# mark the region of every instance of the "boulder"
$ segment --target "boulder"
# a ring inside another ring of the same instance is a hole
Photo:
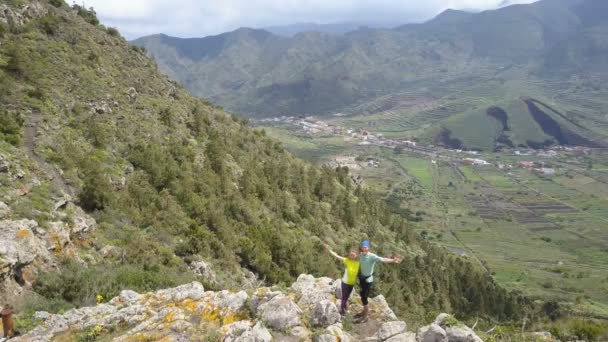
[[[190,263],[189,267],[192,272],[196,275],[203,277],[208,282],[213,284],[217,283],[217,277],[215,273],[212,269],[211,264],[204,261],[195,261]]]
[[[155,296],[162,298],[166,301],[175,301],[173,302],[182,301],[187,299],[196,300],[201,299],[205,291],[203,285],[196,281],[191,283],[179,286],[174,288],[163,290],[156,292]]]
[[[384,341],[387,342],[416,342],[416,334],[411,332],[405,332],[400,334],[399,334],[392,337]]]
[[[472,329],[466,326],[459,326],[455,327],[449,327],[445,328],[446,333],[449,342],[483,342],[481,338],[478,337]]]
[[[290,336],[293,337],[299,341],[304,340],[309,340],[311,333],[308,329],[302,326],[298,326],[293,328],[292,328],[290,332]]]
[[[298,299],[298,305],[301,307],[306,307],[325,300],[331,300],[335,298],[335,280],[327,277],[315,278],[311,275],[302,274],[298,277],[296,282],[292,284],[290,290],[295,293]]]
[[[378,319],[385,321],[397,321],[398,319],[386,301],[383,295],[379,295],[370,299],[369,302],[370,307],[373,312],[377,313]]]
[[[6,217],[10,216],[11,212],[12,212],[9,206],[3,202],[0,201],[0,219],[6,218]]]
[[[50,261],[52,257],[47,248],[47,242],[39,237],[34,233],[38,227],[38,223],[32,220],[23,219],[14,221],[6,220],[0,222],[0,260],[10,268],[22,267],[32,263],[35,259],[40,258],[40,260],[45,262]]]
[[[108,302],[111,304],[117,306],[132,305],[140,301],[143,297],[142,295],[134,291],[130,290],[124,290],[120,292],[120,294],[116,297],[115,297]]]
[[[393,321],[391,322],[387,322],[382,324],[380,328],[376,334],[376,336],[379,340],[384,341],[394,336],[404,333],[407,329],[407,324],[402,321]]]
[[[259,306],[258,310],[258,316],[262,321],[267,323],[270,328],[281,331],[286,331],[295,326],[300,326],[302,310],[288,297],[282,294],[274,297],[269,301]]]
[[[56,222],[48,222],[48,229],[50,244],[50,249],[56,250],[60,250],[67,246],[67,245],[71,243],[69,231],[69,227],[66,227],[65,223],[60,221]]]
[[[313,305],[312,316],[311,322],[313,326],[318,327],[326,327],[331,325],[340,321],[341,317],[339,312],[336,306],[332,301],[327,300],[323,300]]]
[[[339,338],[339,337],[333,335],[327,334],[322,334],[314,339],[315,342],[341,342]]]
[[[434,323],[438,325],[443,327],[446,325],[447,321],[451,319],[453,317],[449,314],[445,313],[440,313],[435,319]]]
[[[72,228],[71,233],[75,234],[76,233],[86,233],[96,229],[97,225],[95,219],[83,211],[81,207],[77,206],[72,203],[68,203],[67,208],[69,210],[73,213],[72,222]]]
[[[0,155],[0,173],[7,173],[9,170],[9,164],[7,160],[6,160],[4,156]]]
[[[447,337],[446,331],[438,325],[434,323],[423,327],[421,327],[418,331],[416,335],[416,342],[447,342],[449,341]]]
[[[267,287],[263,287],[256,290],[252,296],[251,299],[249,308],[252,313],[256,316],[259,306],[270,301],[273,298],[282,294],[278,291],[273,291]]]
[[[252,328],[244,332],[241,336],[238,337],[233,341],[238,342],[269,342],[273,340],[272,336],[268,330],[264,326],[261,322],[257,322]]]

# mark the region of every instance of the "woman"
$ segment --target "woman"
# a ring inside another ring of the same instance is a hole
[[[347,309],[347,302],[353,289],[357,279],[359,272],[360,267],[360,263],[358,259],[358,254],[356,250],[351,250],[347,257],[343,257],[339,255],[330,249],[329,246],[325,245],[330,254],[343,262],[345,266],[345,270],[341,282],[341,302],[340,313],[343,317],[346,313]]]

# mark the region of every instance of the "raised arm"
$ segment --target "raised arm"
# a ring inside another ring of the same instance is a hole
[[[402,260],[402,258],[398,256],[397,256],[390,258],[378,257],[380,262],[384,263],[393,264],[400,264]]]
[[[344,257],[341,256],[336,253],[332,250],[331,249],[327,244],[324,244],[325,247],[330,254],[336,258],[340,260],[344,260]]]

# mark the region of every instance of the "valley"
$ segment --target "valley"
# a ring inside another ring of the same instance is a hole
[[[325,120],[311,117],[266,119],[257,122],[270,136],[278,139],[296,155],[330,167],[347,166],[354,181],[384,197],[392,211],[407,217],[422,237],[455,253],[466,257],[486,268],[499,283],[510,289],[519,290],[536,298],[554,298],[573,304],[576,311],[585,312],[604,317],[608,314],[608,248],[608,233],[606,229],[608,221],[608,153],[606,149],[575,146],[549,148],[545,150],[519,149],[505,149],[500,152],[465,151],[386,137],[381,133],[334,124],[342,119]]]

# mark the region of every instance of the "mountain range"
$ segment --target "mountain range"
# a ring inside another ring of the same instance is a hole
[[[196,95],[207,98],[231,111],[254,117],[340,114],[348,117],[373,118],[384,131],[462,147],[488,149],[504,146],[544,146],[551,143],[603,146],[608,140],[608,120],[603,109],[607,93],[602,85],[608,72],[608,3],[601,0],[543,0],[529,5],[513,5],[494,10],[477,13],[449,10],[422,24],[408,24],[389,29],[361,29],[340,35],[317,32],[303,32],[290,37],[278,36],[267,31],[245,28],[219,35],[202,38],[181,39],[160,34],[137,39],[131,43],[145,48],[156,60],[162,71],[183,84]],[[501,108],[512,123],[507,131],[487,113],[491,107]],[[546,115],[534,115],[525,100],[532,99],[553,108],[540,110]],[[469,127],[486,132],[483,137],[476,136]]]

